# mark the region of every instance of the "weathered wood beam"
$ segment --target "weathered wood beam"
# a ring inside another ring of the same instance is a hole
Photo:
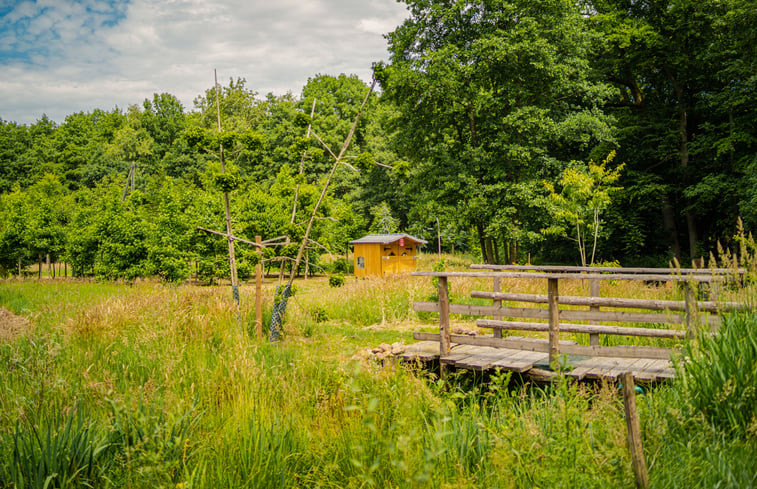
[[[687,302],[683,300],[659,300],[601,297],[567,296],[561,296],[559,300],[560,304],[596,307],[610,307],[654,310],[685,311]],[[535,294],[525,294],[479,291],[471,291],[471,297],[516,302],[547,303],[547,295]],[[697,302],[698,311],[719,312],[728,310],[747,309],[747,305],[742,303],[734,302],[701,301]]]
[[[649,313],[639,313],[619,311],[598,311],[560,310],[560,318],[564,320],[583,321],[613,322],[650,323],[663,323],[678,324],[684,322],[684,318],[677,314]],[[490,316],[511,317],[535,319],[549,319],[549,309],[519,307],[500,307],[479,305],[457,304],[452,303],[449,307],[449,313],[476,316]],[[439,312],[438,303],[430,302],[413,302],[414,311]],[[710,317],[709,322],[713,324],[717,322],[718,317]]]
[[[559,326],[561,332],[575,333],[616,335],[646,337],[669,338],[686,338],[686,331],[665,329],[641,328],[617,326],[574,324],[561,322]],[[485,319],[480,319],[475,322],[478,327],[491,328],[495,330],[530,331],[544,332],[549,331],[549,324],[543,323],[493,320]]]
[[[411,276],[426,277],[453,277],[486,278],[496,277],[507,278],[546,279],[564,279],[583,280],[588,279],[611,280],[644,281],[665,282],[669,281],[676,282],[710,282],[725,281],[728,277],[720,275],[692,274],[639,274],[607,273],[587,273],[583,274],[567,273],[515,272],[508,272],[413,272]]]
[[[636,274],[687,274],[694,273],[699,275],[718,274],[743,274],[747,271],[742,268],[735,269],[725,268],[696,269],[692,268],[656,268],[622,267],[592,267],[570,266],[545,266],[523,265],[503,265],[481,264],[472,264],[469,268],[474,269],[496,270],[505,271],[529,271],[552,272],[580,272],[597,273],[602,272]]]
[[[560,343],[560,353],[570,355],[628,358],[643,358],[669,360],[677,350],[657,347],[641,346],[597,346],[575,345]],[[515,349],[545,353],[549,353],[550,347],[549,342],[540,342],[480,336],[456,335],[450,335],[451,344],[463,344]],[[440,341],[440,335],[436,333],[414,332],[413,336],[415,340],[430,341]]]

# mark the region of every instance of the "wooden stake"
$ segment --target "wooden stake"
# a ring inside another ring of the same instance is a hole
[[[590,297],[600,297],[600,281],[597,279],[589,279],[590,293]],[[599,346],[599,334],[590,334],[590,346]],[[599,311],[601,307],[597,306],[590,306],[590,311]]]
[[[493,277],[493,291],[496,293],[501,291],[501,281],[500,277]],[[502,329],[493,329],[493,336],[496,338],[502,338]],[[502,303],[502,300],[497,300],[493,300],[493,305],[496,307],[501,307]],[[494,315],[491,319],[497,320],[501,319],[501,315]]]
[[[449,303],[448,288],[448,278],[443,276],[439,277],[438,286],[438,296],[440,311],[440,355],[443,356],[448,355],[450,350],[450,334],[449,311],[450,307]]]
[[[261,236],[255,235],[255,242],[261,246],[257,248],[258,260],[256,267],[256,334],[259,339],[263,338],[262,325],[262,262],[263,258],[262,247],[262,241]]]
[[[643,445],[641,436],[640,423],[637,408],[635,393],[635,384],[632,372],[625,372],[622,377],[625,413],[627,426],[628,442],[629,450],[631,454],[633,469],[636,481],[637,488],[642,489],[648,489],[649,485],[648,475],[643,450]]]
[[[559,316],[558,293],[558,279],[550,278],[548,281],[548,297],[549,319],[549,363],[551,368],[555,371],[559,369]]]
[[[696,329],[698,312],[698,307],[694,287],[696,287],[688,282],[684,284],[685,296],[685,321],[687,333],[689,339],[694,339],[697,333]]]

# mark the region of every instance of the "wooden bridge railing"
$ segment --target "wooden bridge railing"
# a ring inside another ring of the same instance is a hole
[[[599,334],[664,338],[682,338],[695,335],[698,324],[718,325],[720,311],[744,307],[739,303],[727,303],[715,301],[697,301],[694,284],[721,282],[735,271],[726,269],[639,269],[564,267],[527,267],[499,266],[494,271],[476,272],[415,272],[415,276],[439,277],[438,302],[416,302],[413,307],[417,311],[439,312],[439,333],[414,333],[415,339],[440,341],[440,356],[448,355],[452,343],[508,348],[549,353],[549,364],[555,369],[560,354],[630,358],[669,359],[672,352],[670,348],[643,346],[599,346]],[[672,282],[685,284],[685,300],[656,300],[609,297],[599,297],[601,280]],[[472,291],[471,297],[493,300],[492,306],[449,303],[448,280],[456,277],[492,278],[494,291]],[[493,329],[493,336],[477,337],[450,334],[449,314],[488,316],[493,319],[477,319],[476,326]],[[500,291],[502,278],[545,279],[547,283],[547,294],[523,294]],[[561,280],[589,280],[591,296],[559,296],[559,284]],[[548,333],[548,343],[517,339],[502,338],[501,330],[540,331]],[[590,337],[590,345],[565,344],[560,342],[560,332],[587,333]],[[608,322],[623,323],[685,324],[685,330],[599,324]],[[547,308],[502,306],[503,301],[537,304],[546,304]],[[589,310],[561,309],[560,304],[575,306],[586,306]],[[501,318],[538,319],[547,321],[536,322],[505,320]],[[636,309],[643,312],[632,312],[606,309]],[[592,322],[592,324],[576,324],[568,321]],[[474,268],[495,268],[488,265]]]

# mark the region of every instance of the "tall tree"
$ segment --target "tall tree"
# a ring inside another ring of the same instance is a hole
[[[754,159],[755,137],[755,65],[757,40],[753,26],[757,16],[754,2],[742,0],[667,0],[652,2],[637,2],[629,0],[597,0],[588,4],[592,24],[599,34],[600,53],[596,61],[606,79],[617,87],[617,95],[607,107],[619,119],[620,158],[628,163],[626,193],[631,195],[650,194],[644,187],[656,189],[657,227],[666,230],[666,242],[673,254],[680,257],[682,248],[693,258],[714,247],[714,240],[727,234],[735,222],[739,201],[744,202],[746,185],[740,183]],[[638,220],[631,207],[627,207],[624,222]],[[652,249],[654,236],[647,236],[645,246]],[[654,220],[654,216],[642,215],[640,220]]]
[[[586,159],[597,146],[612,141],[611,121],[598,109],[609,95],[609,86],[596,80],[587,60],[591,46],[591,35],[583,28],[584,20],[574,4],[560,0],[461,2],[422,0],[406,0],[412,16],[388,36],[391,61],[389,65],[380,64],[374,69],[384,91],[384,97],[398,106],[398,142],[400,150],[416,163],[415,175],[427,199],[437,200],[467,216],[477,230],[485,261],[495,261],[499,241],[504,234],[520,240],[524,235],[521,229],[531,196],[540,190],[540,180],[554,178],[569,159]],[[509,219],[496,219],[496,209],[504,204],[514,210]]]

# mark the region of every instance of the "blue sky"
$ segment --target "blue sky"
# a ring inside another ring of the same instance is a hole
[[[407,15],[404,5],[392,0],[52,0],[27,1],[0,0],[0,119],[31,124],[45,114],[59,122],[72,112],[128,107],[161,92],[174,93],[189,110],[194,98],[213,84],[213,68],[218,69],[219,81],[240,77],[246,78],[248,87],[262,93],[298,93],[309,77],[318,74],[354,73],[368,80],[371,62],[387,58],[385,34],[394,29]]]

